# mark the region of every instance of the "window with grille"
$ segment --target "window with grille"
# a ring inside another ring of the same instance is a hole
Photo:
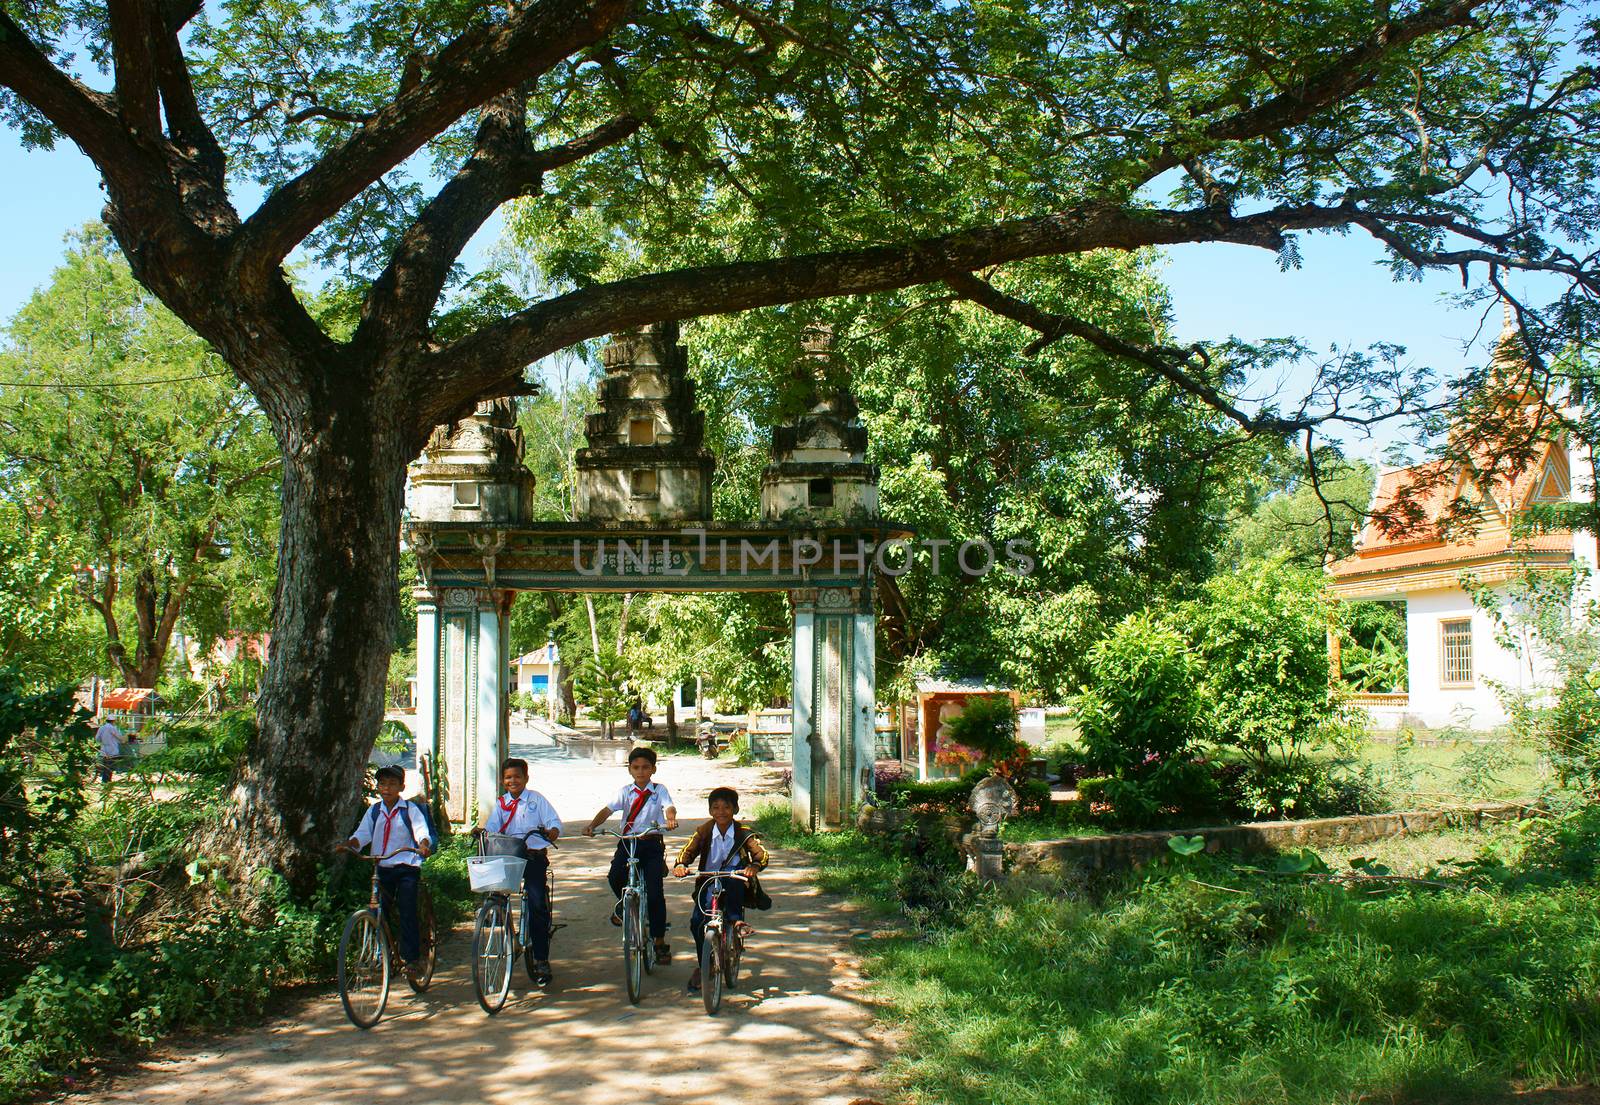
[[[1471,623],[1469,619],[1441,622],[1442,661],[1441,666],[1441,684],[1446,687],[1459,686],[1471,686],[1473,681],[1471,647],[1472,642]]]

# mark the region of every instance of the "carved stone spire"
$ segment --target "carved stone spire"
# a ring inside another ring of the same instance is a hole
[[[794,371],[809,392],[806,411],[791,422],[773,428],[772,461],[762,474],[761,505],[763,521],[809,521],[864,522],[878,519],[878,467],[866,462],[867,432],[854,397],[847,389],[828,385],[834,358],[832,328],[819,324],[806,328]]]
[[[599,409],[588,416],[586,426],[587,447],[579,450],[575,459],[577,471],[576,507],[579,517],[600,521],[651,521],[674,522],[708,520],[711,512],[711,480],[715,458],[703,447],[704,415],[695,405],[694,384],[687,376],[687,352],[679,343],[676,323],[662,323],[614,334],[601,353],[606,374],[597,391]]]
[[[472,414],[456,423],[435,427],[421,457],[409,466],[406,505],[412,520],[426,522],[484,522],[517,523],[529,520],[535,478],[523,467],[524,439],[516,421],[515,402],[507,397],[480,402]]]

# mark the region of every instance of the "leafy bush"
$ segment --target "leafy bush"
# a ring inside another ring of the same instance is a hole
[[[944,741],[970,751],[975,765],[994,764],[1003,771],[1013,766],[1020,756],[1025,757],[1029,750],[1017,740],[1018,718],[1015,706],[1009,696],[985,695],[967,699],[961,711],[949,720]]]
[[[1508,712],[1512,733],[1548,760],[1560,785],[1575,789],[1591,801],[1600,798],[1600,606],[1589,600],[1573,610],[1573,594],[1588,582],[1588,570],[1571,572],[1527,572],[1503,589],[1485,588],[1473,590],[1474,601],[1494,618],[1497,643],[1541,671],[1539,684],[1528,688],[1490,682]]]
[[[612,647],[602,647],[599,655],[587,654],[578,665],[574,677],[574,694],[578,701],[588,707],[594,720],[604,724],[609,736],[615,723],[624,719],[627,715],[631,699],[627,687],[627,670],[622,659]]]
[[[1273,562],[1259,562],[1207,581],[1202,598],[1186,606],[1185,623],[1191,627],[1214,740],[1238,752],[1250,772],[1241,793],[1251,814],[1298,815],[1326,780],[1321,766],[1310,761],[1311,754],[1353,743],[1360,728],[1331,692],[1326,635],[1336,615],[1319,574]]]
[[[1193,655],[1182,634],[1147,611],[1125,617],[1089,654],[1090,683],[1076,699],[1079,733],[1087,766],[1106,781],[1092,788],[1095,800],[1109,803],[1116,821],[1130,825],[1151,824],[1175,813],[1215,805],[1215,788],[1208,769],[1195,758],[1202,733],[1203,702],[1197,693],[1199,678]],[[1088,780],[1079,779],[1080,796]]]
[[[265,899],[273,916],[265,923],[246,922],[217,899],[155,941],[126,950],[96,948],[78,942],[35,968],[0,1003],[0,1102],[10,1102],[50,1084],[87,1060],[110,1051],[146,1047],[175,1030],[224,1027],[261,1012],[277,987],[330,977],[344,918],[364,902],[368,884],[365,864],[331,866],[322,887],[309,902],[295,902],[275,879]],[[466,913],[472,900],[465,870],[471,842],[457,837],[426,862],[425,871],[442,931]]]
[[[0,985],[66,940],[80,937],[86,921],[81,885],[89,859],[76,826],[85,802],[85,785],[98,753],[85,715],[74,706],[70,687],[41,692],[28,690],[22,676],[13,669],[0,668],[0,937],[8,952],[0,958]]]
[[[165,747],[139,760],[138,770],[144,773],[177,774],[218,786],[225,786],[231,782],[233,774],[250,741],[254,739],[257,732],[254,711],[247,708],[226,713],[213,720],[163,722],[148,728],[146,736],[160,733],[165,739]]]

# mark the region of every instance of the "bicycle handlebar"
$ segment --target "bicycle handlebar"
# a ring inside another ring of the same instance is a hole
[[[623,834],[610,829],[600,829],[595,831],[600,835],[610,835],[622,840],[639,839],[651,835],[665,835],[665,827],[657,824],[653,824],[648,828],[633,833]]]
[[[342,851],[348,853],[357,859],[375,863],[403,853],[413,852],[421,855],[420,847],[416,846],[399,848],[381,856],[377,856],[369,854],[363,855],[358,850],[350,849],[347,845],[341,844],[336,847],[334,851]]]
[[[707,872],[703,871],[689,870],[680,878],[687,878],[704,876],[708,879],[717,878],[729,878],[747,882],[751,881],[749,877],[737,872],[729,871]]]

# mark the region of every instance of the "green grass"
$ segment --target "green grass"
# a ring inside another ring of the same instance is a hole
[[[1455,835],[1439,851],[1461,856],[1492,843],[1511,866],[1456,879],[1447,887],[1340,885],[1302,877],[1260,875],[1220,857],[1172,858],[1143,872],[1072,891],[1059,882],[1014,882],[999,890],[980,889],[966,876],[930,871],[931,858],[885,853],[880,842],[852,832],[809,837],[772,817],[762,823],[772,840],[815,853],[825,889],[845,893],[894,925],[860,948],[881,1009],[902,1042],[889,1074],[903,1101],[923,1105],[988,1105],[992,1102],[1156,1105],[1451,1100],[1508,1089],[1588,1082],[1600,1074],[1600,948],[1592,856],[1577,865],[1579,877],[1520,858],[1524,839],[1515,829]],[[1593,826],[1576,835],[1594,852]]]
[[[1514,801],[1535,796],[1550,780],[1532,748],[1510,741],[1479,744],[1464,740],[1438,744],[1416,744],[1404,738],[1396,742],[1366,741],[1358,756],[1381,773],[1397,808],[1426,808],[1492,800]]]

